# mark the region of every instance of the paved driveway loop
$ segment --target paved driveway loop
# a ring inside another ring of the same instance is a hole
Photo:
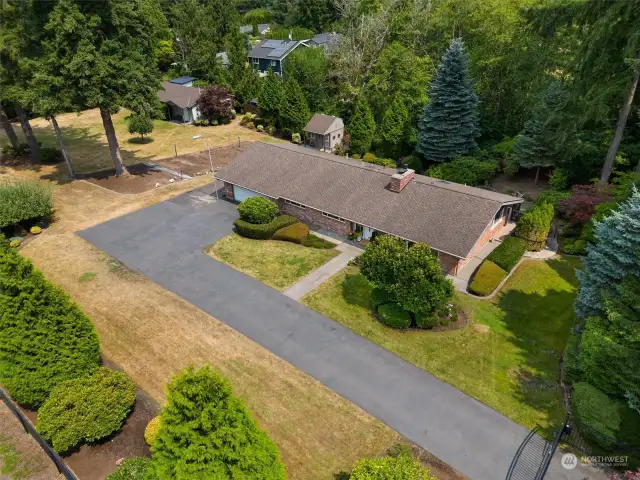
[[[201,249],[231,232],[233,220],[237,217],[235,206],[224,201],[210,203],[204,198],[211,191],[211,187],[184,194],[172,199],[112,220],[79,233],[82,237],[115,258],[245,335],[318,380],[337,393],[353,402],[397,431],[474,480],[503,480],[515,451],[527,433],[526,429],[460,391],[292,299],[246,275],[205,255]],[[562,475],[552,479],[576,478]]]

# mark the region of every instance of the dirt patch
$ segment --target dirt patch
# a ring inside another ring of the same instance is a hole
[[[444,462],[427,451],[412,443],[411,446],[414,456],[419,459],[424,466],[430,469],[433,475],[439,480],[468,480],[468,477],[461,474]]]
[[[481,324],[474,324],[473,327],[475,330],[481,333],[487,333],[491,330],[490,329],[487,325]]]
[[[90,174],[77,175],[77,179],[82,179],[99,186],[118,193],[129,194],[135,194],[144,192],[156,188],[156,184],[165,185],[181,180],[179,178],[165,172],[154,169],[142,164],[137,164],[126,167],[131,175],[125,176],[115,176],[115,169],[104,170]]]
[[[252,142],[242,142],[220,147],[211,148],[211,162],[209,159],[209,151],[205,150],[198,152],[190,153],[158,160],[154,162],[162,166],[190,176],[202,175],[209,172],[212,164],[214,171],[224,167],[240,153],[246,149]]]
[[[491,181],[491,188],[501,193],[513,195],[517,192],[521,193],[526,200],[532,201],[544,190],[549,188],[548,180],[551,169],[541,169],[538,185],[535,184],[535,168],[528,170],[523,170],[513,177],[510,178],[505,175],[500,175]]]

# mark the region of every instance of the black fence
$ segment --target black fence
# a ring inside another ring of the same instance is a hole
[[[60,473],[68,480],[79,480],[76,476],[67,466],[62,459],[40,435],[35,429],[33,425],[24,415],[7,394],[0,388],[0,398],[7,406],[20,422],[27,433],[29,433],[38,443],[55,465]]]

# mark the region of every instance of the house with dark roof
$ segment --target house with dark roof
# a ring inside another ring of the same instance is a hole
[[[270,67],[276,75],[283,75],[283,61],[292,51],[301,46],[307,47],[303,41],[285,40],[276,40],[270,39],[257,43],[248,54],[248,63],[262,76],[266,75]]]
[[[329,152],[332,152],[337,145],[341,144],[344,137],[344,124],[341,118],[322,114],[316,113],[304,128],[304,144],[313,148]]]
[[[403,239],[409,243],[426,242],[438,255],[443,271],[455,275],[488,241],[504,232],[504,228],[510,223],[523,200],[512,196],[419,175],[410,169],[402,168],[397,170],[292,145],[255,142],[215,175],[223,184],[224,197],[236,202],[255,196],[264,196],[277,202],[283,212],[297,217],[306,222],[340,234],[356,233],[361,240],[369,240],[378,234],[390,234]]]
[[[198,109],[196,103],[201,93],[201,89],[196,87],[191,86],[194,79],[193,77],[179,77],[178,79],[162,82],[162,89],[158,91],[158,97],[161,103],[166,104],[169,120],[185,123],[189,123],[200,118],[200,114]]]
[[[305,42],[308,46],[313,47],[320,47],[325,49],[327,53],[331,53],[335,49],[338,44],[340,38],[340,34],[334,33],[321,33],[315,35],[310,39]]]

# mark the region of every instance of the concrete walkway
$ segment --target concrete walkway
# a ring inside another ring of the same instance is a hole
[[[201,195],[212,192],[205,187],[79,232],[80,236],[123,263],[248,337],[385,423],[401,434],[473,480],[502,480],[519,446],[528,433],[527,429],[448,384],[333,321],[254,279],[204,254],[202,248],[231,233],[237,213],[235,206],[224,201],[209,203],[202,200]],[[580,480],[588,476],[579,474],[579,469],[563,470],[554,458],[553,466],[559,470],[547,476],[547,480]]]
[[[362,250],[346,243],[342,243],[334,248],[342,253],[312,272],[284,291],[283,294],[295,300],[299,300],[305,295],[320,285],[347,266],[350,261],[362,253]]]

